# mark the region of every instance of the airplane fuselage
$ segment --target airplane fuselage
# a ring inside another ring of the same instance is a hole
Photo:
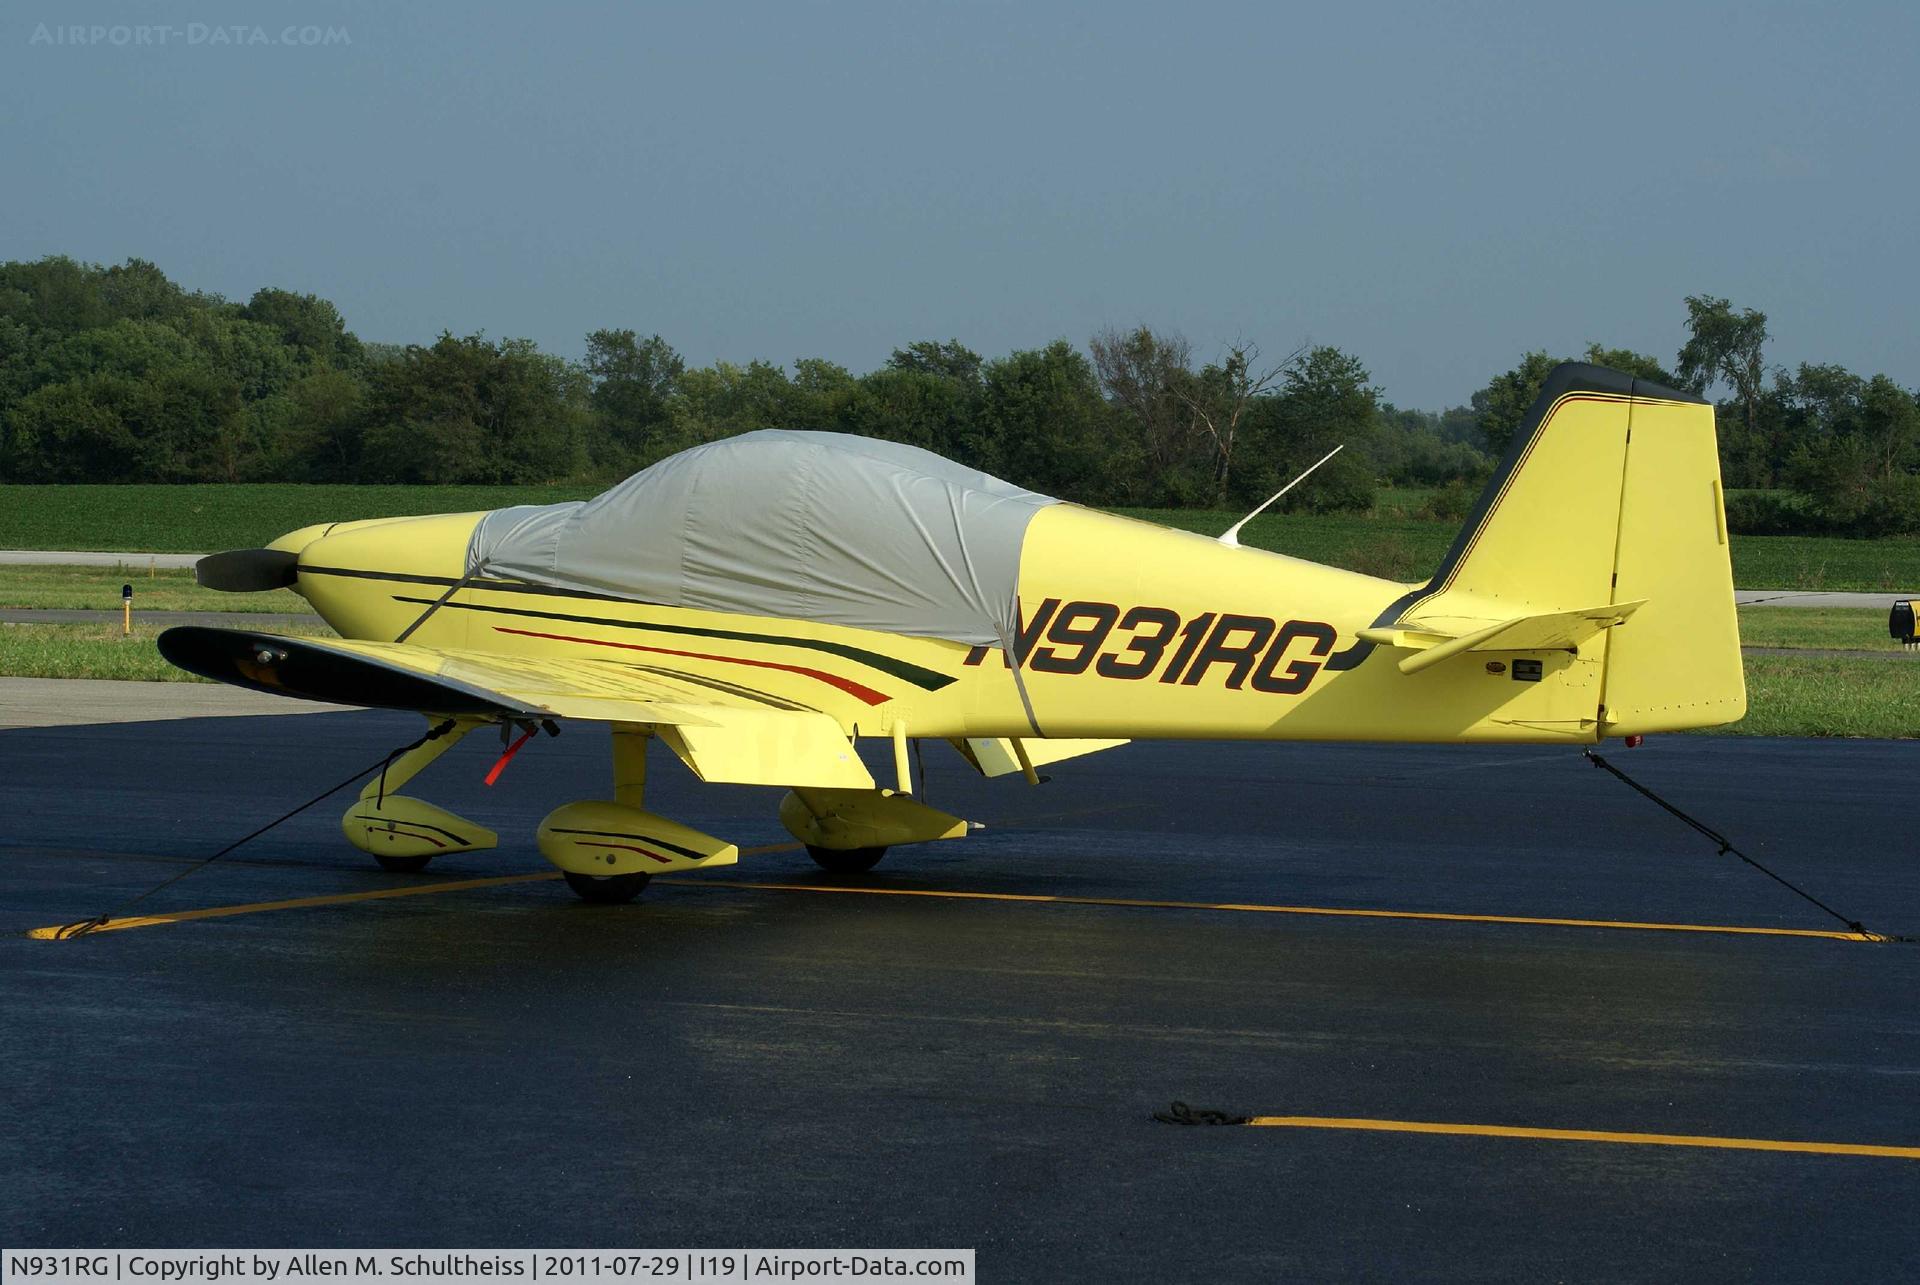
[[[1068,505],[1056,505],[1037,514],[1028,534],[1019,583],[1021,671],[1017,680],[1002,649],[787,619],[722,613],[634,602],[620,597],[477,577],[460,585],[476,513],[387,520],[296,532],[275,545],[300,552],[297,590],[346,638],[389,642],[425,616],[407,641],[426,647],[646,667],[652,658],[725,685],[731,680],[832,715],[849,734],[886,735],[903,719],[914,737],[1167,738],[1551,741],[1594,740],[1602,636],[1577,651],[1540,651],[1537,668],[1463,656],[1416,680],[1398,673],[1385,651],[1356,637],[1414,587]]]

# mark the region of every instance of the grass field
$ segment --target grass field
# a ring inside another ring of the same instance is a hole
[[[1920,657],[1894,659],[1749,655],[1744,659],[1750,711],[1741,722],[1715,731],[1733,735],[1912,738],[1920,737]]]
[[[397,515],[468,511],[587,497],[596,487],[295,486],[238,484],[173,486],[0,486],[0,548],[189,552],[256,547],[281,534],[312,523]],[[1242,539],[1249,545],[1401,581],[1423,581],[1440,562],[1458,526],[1417,517],[1432,492],[1419,488],[1382,488],[1373,514],[1261,516],[1248,525]],[[1920,592],[1920,537],[1865,541],[1817,537],[1733,536],[1732,549],[1736,582],[1743,587]],[[1127,515],[1211,535],[1224,531],[1241,515],[1225,511],[1129,509]]]
[[[86,609],[119,610],[124,584],[133,586],[135,615],[144,610],[303,613],[312,611],[307,601],[288,589],[239,594],[209,590],[197,585],[192,570],[176,569],[152,570],[136,562],[122,567],[84,567],[46,566],[0,567],[0,608]]]
[[[1878,652],[1900,652],[1903,646],[1890,635],[1887,626],[1887,612],[1875,609],[1791,608],[1755,606],[1739,610],[1740,633],[1743,644],[1750,647],[1809,649],[1830,649]]]
[[[119,624],[15,624],[0,622],[0,676],[206,682],[172,666],[161,657],[153,642],[160,631],[157,627],[136,624],[132,635],[123,635]],[[331,630],[322,627],[275,630],[303,636],[333,636]]]
[[[1873,609],[1813,609],[1750,607],[1739,611],[1742,642],[1751,647],[1843,650],[1892,653],[1888,656],[1746,655],[1744,664],[1750,711],[1740,723],[1714,730],[1716,734],[1920,738],[1920,654],[1907,655],[1887,631],[1886,613]]]

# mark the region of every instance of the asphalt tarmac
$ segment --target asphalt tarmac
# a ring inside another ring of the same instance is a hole
[[[415,876],[385,875],[342,842],[332,800],[142,903],[141,913],[227,906],[239,912],[47,942],[19,934],[107,910],[415,735],[417,719],[367,712],[0,730],[0,1237],[7,1245],[570,1246],[975,1246],[982,1279],[1721,1279],[1906,1276],[1920,1253],[1920,1156],[1745,1150],[1751,1140],[1920,1148],[1920,946],[1688,927],[1837,931],[1837,925],[1564,749],[1141,744],[1053,767],[1049,785],[979,781],[944,747],[928,747],[928,801],[990,824],[964,841],[895,852],[866,879],[834,882],[789,846],[773,815],[778,791],[702,786],[660,753],[651,794],[658,810],[768,852],[652,888],[632,907],[588,907],[543,873],[530,833],[551,806],[602,791],[606,735],[588,727],[528,746],[491,791],[478,783],[496,749],[464,744],[409,789],[502,831],[502,849]],[[1870,929],[1920,936],[1920,875],[1911,808],[1920,744],[1671,737],[1611,757]],[[1295,1125],[1179,1128],[1151,1118],[1173,1100]],[[1596,1131],[1594,1139],[1412,1131],[1409,1124]],[[1497,917],[1671,924],[1638,928],[1499,921]]]

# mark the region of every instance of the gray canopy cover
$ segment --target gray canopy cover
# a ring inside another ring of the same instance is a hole
[[[790,618],[979,644],[997,644],[1014,636],[1020,555],[1027,527],[1036,511],[1058,502],[915,447],[836,433],[765,429],[687,450],[643,470],[590,501],[499,509],[482,518],[470,541],[466,572],[673,606]]]

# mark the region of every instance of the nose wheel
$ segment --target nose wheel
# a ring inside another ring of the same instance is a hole
[[[633,873],[599,876],[563,871],[564,878],[570,889],[583,900],[599,904],[622,904],[632,901],[644,890],[651,878],[650,873]]]
[[[375,851],[372,855],[383,870],[394,873],[416,873],[424,870],[432,859],[432,855],[395,855]]]

